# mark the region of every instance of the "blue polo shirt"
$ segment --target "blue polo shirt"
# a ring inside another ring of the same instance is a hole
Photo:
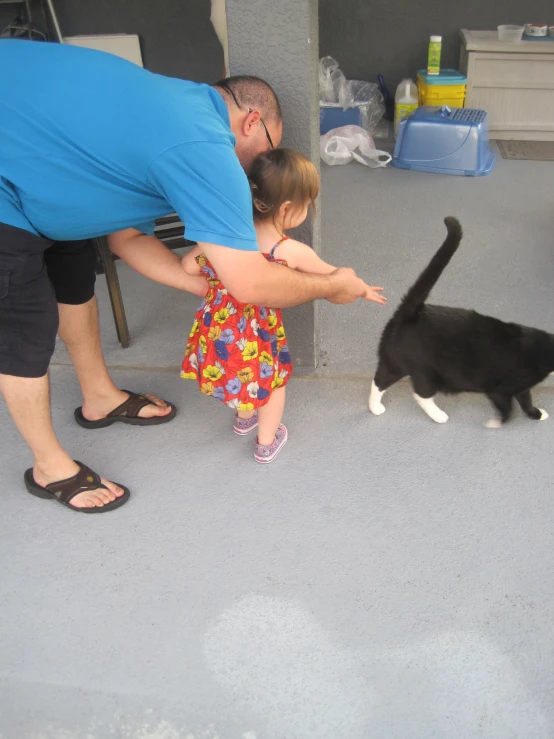
[[[257,250],[249,185],[234,151],[235,142],[225,104],[220,94],[209,86],[156,75],[114,55],[65,45],[17,40],[0,40],[0,222],[57,240],[85,239],[133,227],[152,234],[154,219],[176,211],[185,224],[187,238],[243,250]]]

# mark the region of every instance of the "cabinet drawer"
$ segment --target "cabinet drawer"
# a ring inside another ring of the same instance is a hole
[[[554,89],[554,56],[538,54],[502,54],[479,52],[469,54],[468,74],[472,88],[501,88],[524,89]]]
[[[527,90],[474,88],[468,95],[467,106],[474,108],[487,110],[491,135],[495,130],[515,129],[545,131],[554,131],[554,90],[547,90],[540,92],[533,90]]]

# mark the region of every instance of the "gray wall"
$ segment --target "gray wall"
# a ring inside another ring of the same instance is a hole
[[[467,0],[463,2],[459,0],[387,0],[383,2],[359,0],[319,0],[320,28],[320,54],[335,57],[348,78],[375,81],[376,75],[382,73],[392,93],[402,77],[415,76],[417,69],[426,66],[429,35],[438,33],[443,36],[443,67],[457,67],[460,46],[459,29],[494,29],[500,24],[534,22],[554,23],[554,6],[551,0]]]
[[[318,58],[318,4],[316,0],[226,0],[231,74],[254,74],[267,80],[274,88],[279,96],[283,112],[283,145],[294,148],[309,157],[319,168],[319,113],[317,68]],[[311,302],[286,311],[285,324],[296,371],[314,368],[318,352],[317,303]],[[306,222],[295,236],[319,250],[320,215],[317,211],[312,222]]]
[[[222,77],[224,68],[223,51],[210,21],[211,3],[207,0],[161,0],[157,2],[146,0],[56,0],[54,4],[63,36],[87,34],[124,33],[139,34],[144,65],[151,71],[201,82],[214,82]],[[0,30],[8,24],[20,10],[15,5],[0,6]],[[40,1],[31,0],[33,19],[37,26],[45,28]],[[50,36],[55,37],[50,29]]]

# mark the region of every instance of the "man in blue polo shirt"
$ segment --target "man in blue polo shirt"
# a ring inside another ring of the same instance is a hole
[[[0,39],[0,388],[12,416],[34,456],[34,465],[25,474],[26,489],[39,497],[52,498],[80,512],[105,512],[123,504],[130,497],[126,487],[104,480],[83,464],[74,462],[57,440],[51,421],[47,371],[58,329],[75,366],[84,397],[83,406],[75,411],[76,422],[87,428],[98,428],[121,420],[147,426],[172,420],[176,408],[160,399],[119,390],[109,377],[101,351],[94,286],[94,253],[88,239],[109,233],[112,250],[141,273],[163,284],[202,295],[205,280],[185,274],[176,255],[153,236],[153,220],[176,211],[185,224],[187,237],[199,243],[229,289],[241,301],[287,308],[320,297],[342,304],[363,296],[367,286],[349,269],[340,269],[328,276],[305,275],[270,264],[258,251],[252,217],[251,196],[245,172],[256,155],[280,142],[282,132],[281,111],[275,94],[263,80],[236,76],[211,87],[156,75],[112,55],[70,46]]]

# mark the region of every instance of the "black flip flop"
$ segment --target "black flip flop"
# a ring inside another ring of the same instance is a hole
[[[45,487],[38,485],[34,479],[32,467],[25,471],[24,480],[28,492],[37,497],[56,500],[63,505],[75,511],[83,513],[104,513],[118,508],[127,502],[130,496],[130,491],[122,485],[114,483],[124,490],[124,494],[109,503],[91,508],[77,507],[69,503],[79,493],[100,488],[108,489],[101,482],[100,477],[87,466],[75,460],[81,469],[76,475],[70,478],[49,484]]]
[[[156,416],[149,418],[144,418],[137,416],[141,409],[148,405],[157,405],[144,394],[139,394],[126,390],[122,391],[129,394],[129,398],[108,414],[105,418],[94,421],[87,420],[82,413],[82,407],[77,408],[74,413],[75,420],[82,427],[86,429],[93,429],[104,428],[111,425],[116,422],[120,422],[132,425],[143,426],[150,426],[164,424],[174,419],[177,411],[177,409],[172,403],[166,403],[171,408],[171,412],[164,416]]]

